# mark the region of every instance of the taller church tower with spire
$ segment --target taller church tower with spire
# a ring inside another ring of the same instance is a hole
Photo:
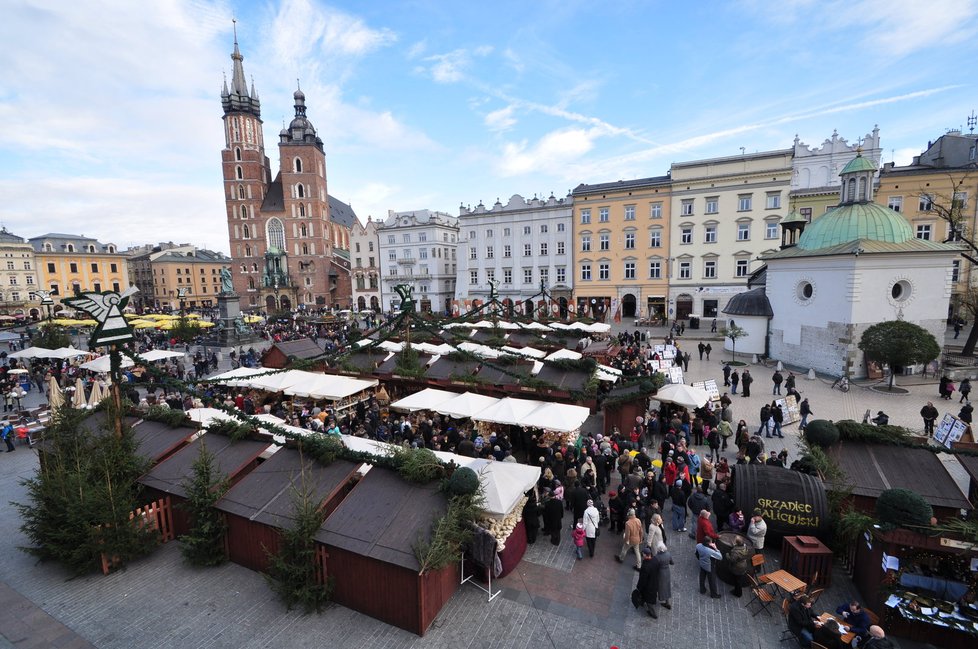
[[[349,226],[331,219],[331,202],[348,211],[349,207],[328,197],[324,146],[306,113],[305,94],[298,88],[293,95],[295,115],[290,124],[279,133],[279,171],[272,180],[270,161],[265,153],[259,99],[252,82],[250,90],[244,74],[243,61],[235,33],[231,84],[229,89],[226,78],[221,93],[225,139],[225,147],[221,154],[234,286],[245,309],[271,312],[293,309],[301,305],[313,309],[328,307],[348,308],[350,304]]]

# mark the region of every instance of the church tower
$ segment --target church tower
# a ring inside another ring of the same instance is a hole
[[[230,89],[226,78],[221,94],[225,140],[225,147],[222,151],[222,166],[232,266],[232,274],[235,292],[242,296],[242,305],[251,305],[246,297],[249,291],[255,292],[260,281],[265,251],[265,224],[260,210],[270,181],[270,164],[264,149],[260,103],[253,84],[249,92],[243,68],[243,57],[240,53],[235,31],[234,46],[232,55],[233,69]]]

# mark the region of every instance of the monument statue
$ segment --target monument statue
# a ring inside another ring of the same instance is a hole
[[[234,294],[231,271],[229,267],[223,267],[220,269],[221,287],[221,294],[226,295]]]
[[[394,290],[401,299],[400,310],[403,312],[414,311],[413,286],[402,284],[394,286]]]

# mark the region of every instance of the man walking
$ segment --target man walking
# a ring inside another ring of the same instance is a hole
[[[710,357],[710,354],[712,350],[712,345],[709,343],[707,343],[704,348],[706,356],[706,360],[709,361]]]
[[[640,574],[636,588],[641,594],[648,615],[656,619],[658,618],[655,608],[658,598],[658,588],[660,568],[660,564],[659,559],[654,556],[652,548],[645,546],[642,550],[642,559],[641,566],[639,570]]]
[[[699,564],[699,588],[701,594],[706,594],[706,583],[709,582],[710,596],[715,599],[721,597],[718,591],[717,574],[716,562],[723,558],[721,554],[717,549],[713,538],[704,538],[703,542],[696,545],[695,551]]]
[[[753,381],[753,379],[748,369],[745,369],[741,378],[741,382],[743,387],[742,392],[742,397],[750,397],[750,386]]]
[[[627,519],[623,536],[623,545],[620,553],[616,555],[616,559],[619,563],[623,563],[624,558],[628,551],[632,550],[635,556],[636,561],[635,570],[639,572],[642,561],[642,556],[639,549],[644,536],[644,532],[642,522],[636,517],[636,513],[634,509],[629,509],[627,513]]]
[[[921,409],[920,414],[923,419],[925,435],[932,437],[934,434],[934,424],[939,414],[932,402],[927,402],[927,404]]]
[[[814,414],[811,409],[809,403],[808,398],[804,398],[799,407],[799,412],[801,416],[800,427],[801,430],[804,430],[807,425],[808,417]]]
[[[776,370],[772,376],[773,388],[772,395],[781,395],[781,386],[784,380],[783,376],[780,372]]]
[[[703,359],[704,354],[705,350],[705,344],[701,341],[700,341],[697,346],[699,354],[699,360],[702,361]]]
[[[729,363],[725,363],[722,370],[724,379],[723,387],[729,387],[731,384],[731,373],[732,369]],[[734,389],[734,393],[736,392]]]

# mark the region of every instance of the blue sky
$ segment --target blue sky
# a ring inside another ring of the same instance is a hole
[[[949,128],[962,128],[978,102],[968,66],[978,58],[978,0],[747,0],[720,2],[452,1],[372,2],[167,0],[158,2],[15,0],[6,3],[0,30],[0,220],[7,229],[26,238],[52,230],[83,234],[122,246],[169,240],[228,251],[220,170],[222,73],[230,73],[233,15],[246,71],[260,94],[269,158],[278,169],[277,132],[293,113],[291,93],[300,79],[311,119],[326,144],[329,192],[352,205],[360,217],[385,217],[388,210],[435,209],[457,214],[459,204],[492,203],[516,193],[564,196],[575,185],[666,174],[671,162],[790,147],[795,134],[815,146],[837,131],[852,141],[879,125],[885,160],[903,164]]]

